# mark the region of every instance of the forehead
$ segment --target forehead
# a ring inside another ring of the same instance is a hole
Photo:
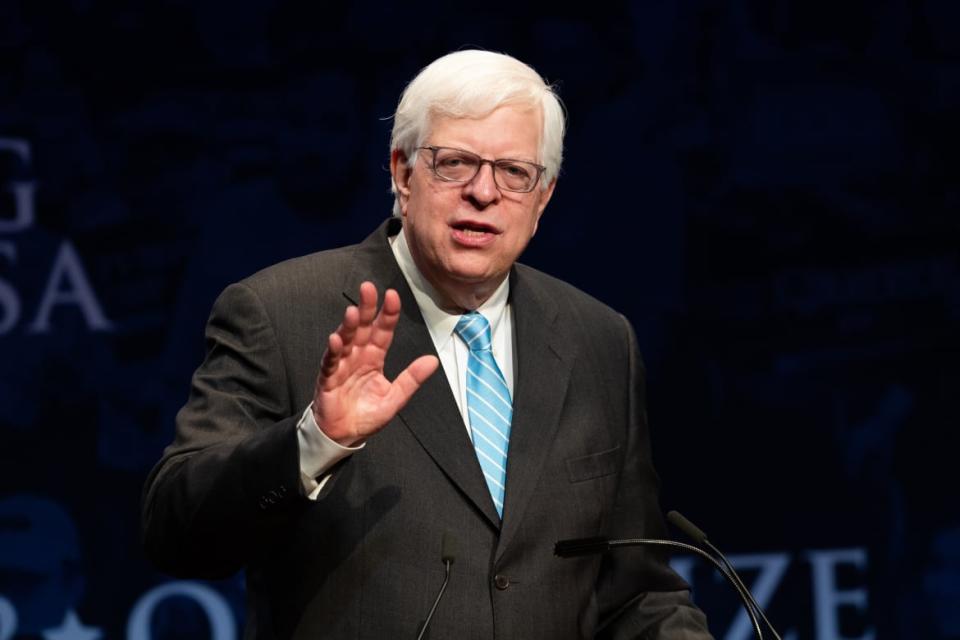
[[[433,116],[427,140],[433,145],[454,147],[472,151],[486,157],[506,157],[539,161],[539,147],[542,134],[543,117],[540,108],[527,105],[504,105],[481,117],[452,117],[440,115]]]

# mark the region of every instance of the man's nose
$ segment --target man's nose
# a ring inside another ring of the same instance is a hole
[[[478,172],[471,181],[465,184],[464,195],[476,203],[477,206],[482,209],[498,201],[501,197],[501,193],[495,181],[493,167],[491,163],[483,163]]]

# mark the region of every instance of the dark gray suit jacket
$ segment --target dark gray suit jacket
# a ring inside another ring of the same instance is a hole
[[[418,355],[436,352],[416,304],[386,241],[401,225],[392,218],[361,244],[286,261],[227,288],[214,305],[207,328],[208,355],[194,376],[189,400],[177,417],[176,439],[148,478],[144,493],[143,522],[146,552],[162,570],[181,577],[222,577],[246,567],[248,583],[247,638],[413,638],[442,581],[441,542],[444,531],[452,534],[457,550],[450,584],[429,630],[432,638],[482,639],[655,638],[708,639],[701,613],[690,605],[685,584],[658,554],[638,548],[607,555],[561,560],[551,553],[557,539],[594,536],[661,537],[665,534],[657,500],[658,480],[651,463],[645,411],[644,374],[631,327],[623,317],[567,284],[519,264],[510,273],[516,352],[514,411],[503,522],[498,518],[446,377],[438,371],[399,414],[359,452],[337,465],[317,501],[305,499],[300,488],[296,423],[311,400],[324,344],[365,280],[399,291],[404,310],[385,367],[391,379]]]

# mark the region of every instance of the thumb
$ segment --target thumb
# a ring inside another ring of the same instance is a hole
[[[392,384],[387,396],[388,402],[394,406],[395,411],[399,411],[420,387],[439,367],[439,361],[437,357],[432,355],[426,355],[418,358],[399,374]]]

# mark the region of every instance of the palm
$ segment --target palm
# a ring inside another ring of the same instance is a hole
[[[366,282],[361,285],[359,306],[347,308],[341,326],[330,336],[317,382],[313,408],[317,423],[327,436],[341,444],[352,445],[375,433],[394,417],[420,386],[440,364],[435,356],[423,356],[415,360],[392,383],[383,375],[383,366],[399,319],[400,301],[396,291],[387,290],[381,310],[377,313],[377,291],[372,283]]]

